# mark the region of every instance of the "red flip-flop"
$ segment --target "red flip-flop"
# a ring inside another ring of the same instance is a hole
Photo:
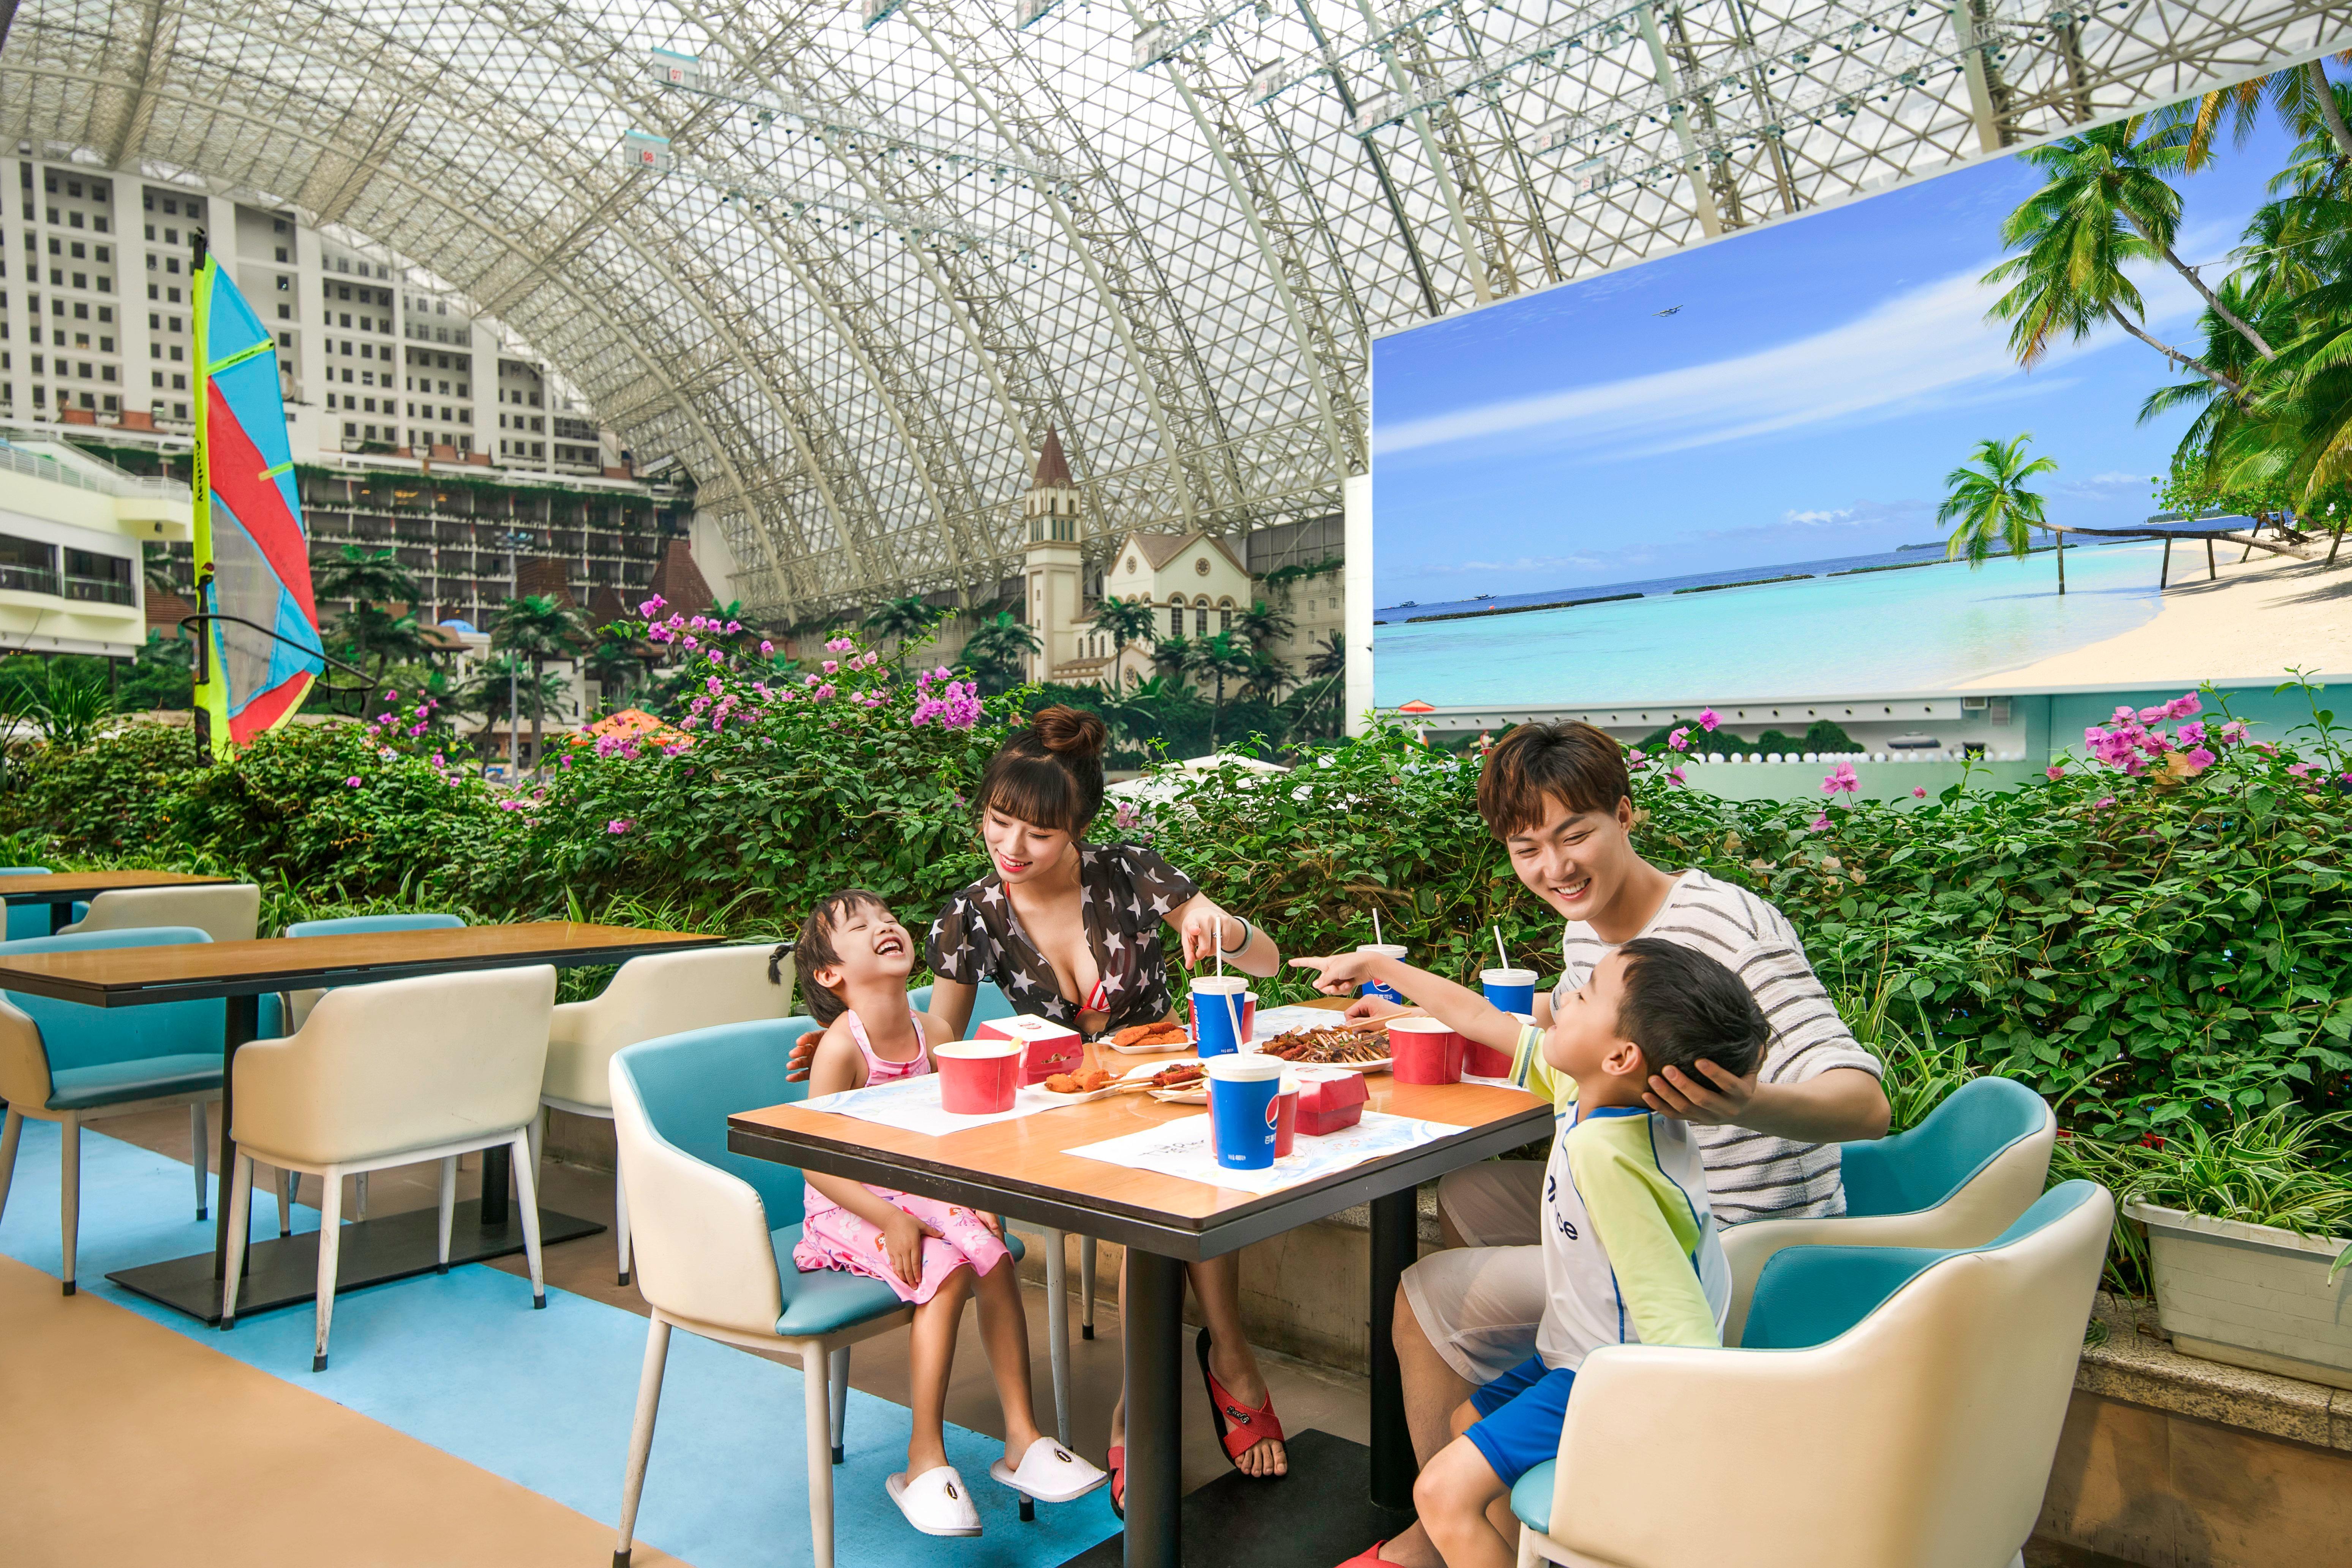
[[[1380,1556],[1380,1551],[1386,1542],[1381,1541],[1339,1564],[1338,1568],[1394,1568]]]
[[[1125,1460],[1126,1450],[1124,1446],[1113,1446],[1108,1448],[1107,1458],[1110,1475],[1109,1494],[1114,1516],[1124,1521],[1123,1505]]]
[[[1286,1441],[1286,1432],[1274,1411],[1270,1390],[1264,1404],[1255,1408],[1244,1405],[1218,1382],[1210,1368],[1211,1334],[1204,1326],[1196,1338],[1196,1354],[1208,1393],[1214,1426],[1230,1460],[1238,1470],[1238,1459],[1264,1440]],[[1280,1479],[1281,1476],[1267,1476],[1254,1479]]]

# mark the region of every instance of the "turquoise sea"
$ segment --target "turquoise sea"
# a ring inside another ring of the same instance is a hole
[[[1376,704],[1386,709],[1414,699],[1441,706],[1700,702],[1934,691],[1980,679],[2113,637],[2143,624],[2158,612],[2161,544],[2135,542],[2066,550],[2067,594],[2059,596],[2052,554],[1997,558],[1973,573],[1961,562],[1685,594],[1665,592],[1605,604],[1407,625],[1401,617],[1428,609],[1381,609],[1374,637]],[[2174,576],[2203,572],[2202,552],[2189,542],[2174,549]],[[1802,563],[1759,573],[1808,571]],[[1612,592],[1597,587],[1559,596]]]

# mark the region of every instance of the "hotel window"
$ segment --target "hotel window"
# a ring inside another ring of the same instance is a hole
[[[131,562],[124,558],[68,547],[64,551],[65,598],[123,605],[136,604]]]
[[[0,534],[0,588],[55,595],[59,594],[55,546],[48,543]],[[43,388],[34,388],[34,402],[43,402]]]

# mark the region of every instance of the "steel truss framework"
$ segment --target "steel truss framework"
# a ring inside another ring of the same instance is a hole
[[[1234,531],[1338,510],[1341,479],[1364,469],[1371,336],[1814,206],[1994,148],[2240,76],[2352,34],[2352,0],[1069,0],[1018,30],[1016,0],[910,0],[869,31],[856,4],[679,0],[25,0],[0,52],[0,134],[39,153],[207,180],[374,236],[524,333],[575,382],[643,462],[676,453],[742,567],[732,590],[758,611],[800,617],[921,591],[987,601],[1020,560],[1020,493],[1046,428],[1057,428],[1083,491],[1094,552],[1139,525]],[[724,182],[632,171],[617,153],[631,130],[662,137],[698,166],[744,172],[747,188],[819,194],[808,205],[730,195]],[[1024,236],[1024,255],[857,215],[946,214],[949,230]],[[651,48],[699,58],[710,92],[667,89],[646,67]]]

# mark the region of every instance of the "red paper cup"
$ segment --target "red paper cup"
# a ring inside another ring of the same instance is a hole
[[[1465,1037],[1462,1072],[1467,1076],[1492,1079],[1507,1079],[1510,1074],[1513,1059],[1511,1053],[1500,1051]]]
[[[1278,1120],[1275,1152],[1278,1160],[1293,1152],[1301,1090],[1298,1080],[1286,1071],[1283,1076],[1276,1100]]]
[[[1012,1110],[1022,1074],[1023,1043],[1013,1041],[976,1040],[943,1044],[931,1050],[940,1079],[942,1109],[952,1114],[971,1115],[997,1113]]]
[[[1433,1017],[1409,1017],[1391,1020],[1389,1030],[1393,1080],[1401,1083],[1440,1084],[1459,1082],[1463,1068],[1465,1037]]]

